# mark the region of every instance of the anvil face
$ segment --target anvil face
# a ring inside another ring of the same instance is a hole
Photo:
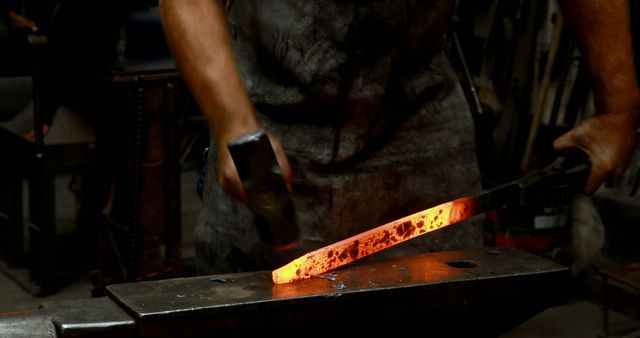
[[[124,308],[136,321],[140,336],[165,337],[178,335],[184,337],[204,336],[213,333],[232,336],[270,333],[283,336],[304,335],[303,331],[327,330],[327,334],[347,328],[351,332],[378,334],[382,332],[397,333],[423,331],[437,336],[467,334],[475,336],[494,336],[509,330],[547,307],[561,303],[566,299],[570,270],[566,267],[536,255],[513,249],[502,248],[432,253],[389,260],[365,261],[339,268],[328,274],[290,284],[274,284],[268,271],[174,279],[110,285],[107,289],[110,297]]]

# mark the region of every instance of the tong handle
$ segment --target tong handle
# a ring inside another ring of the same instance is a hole
[[[551,164],[546,167],[533,172],[518,181],[520,193],[520,205],[525,205],[534,204],[543,205],[551,203],[562,203],[568,201],[572,195],[582,192],[591,168],[591,163],[588,156],[583,150],[576,148],[571,148],[559,152],[557,157]]]

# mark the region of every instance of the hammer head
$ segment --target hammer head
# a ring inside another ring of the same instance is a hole
[[[262,129],[253,133],[243,136],[228,143],[227,145],[246,193],[248,206],[254,214],[259,233],[263,241],[274,249],[278,250],[290,248],[296,245],[299,235],[299,230],[291,194],[288,189],[267,134]]]

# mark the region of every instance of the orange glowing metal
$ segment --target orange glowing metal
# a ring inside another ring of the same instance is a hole
[[[476,199],[471,197],[465,197],[439,205],[391,222],[306,254],[273,271],[271,276],[275,284],[282,284],[302,280],[331,270],[408,240],[469,218],[476,214]]]

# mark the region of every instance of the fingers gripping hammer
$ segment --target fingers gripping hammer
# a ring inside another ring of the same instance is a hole
[[[265,131],[261,129],[253,133],[245,135],[232,141],[227,144],[243,186],[247,199],[248,206],[255,216],[256,225],[263,241],[275,250],[290,248],[297,243],[299,232],[297,220],[294,210],[294,206],[291,194],[287,186],[268,136]]]

